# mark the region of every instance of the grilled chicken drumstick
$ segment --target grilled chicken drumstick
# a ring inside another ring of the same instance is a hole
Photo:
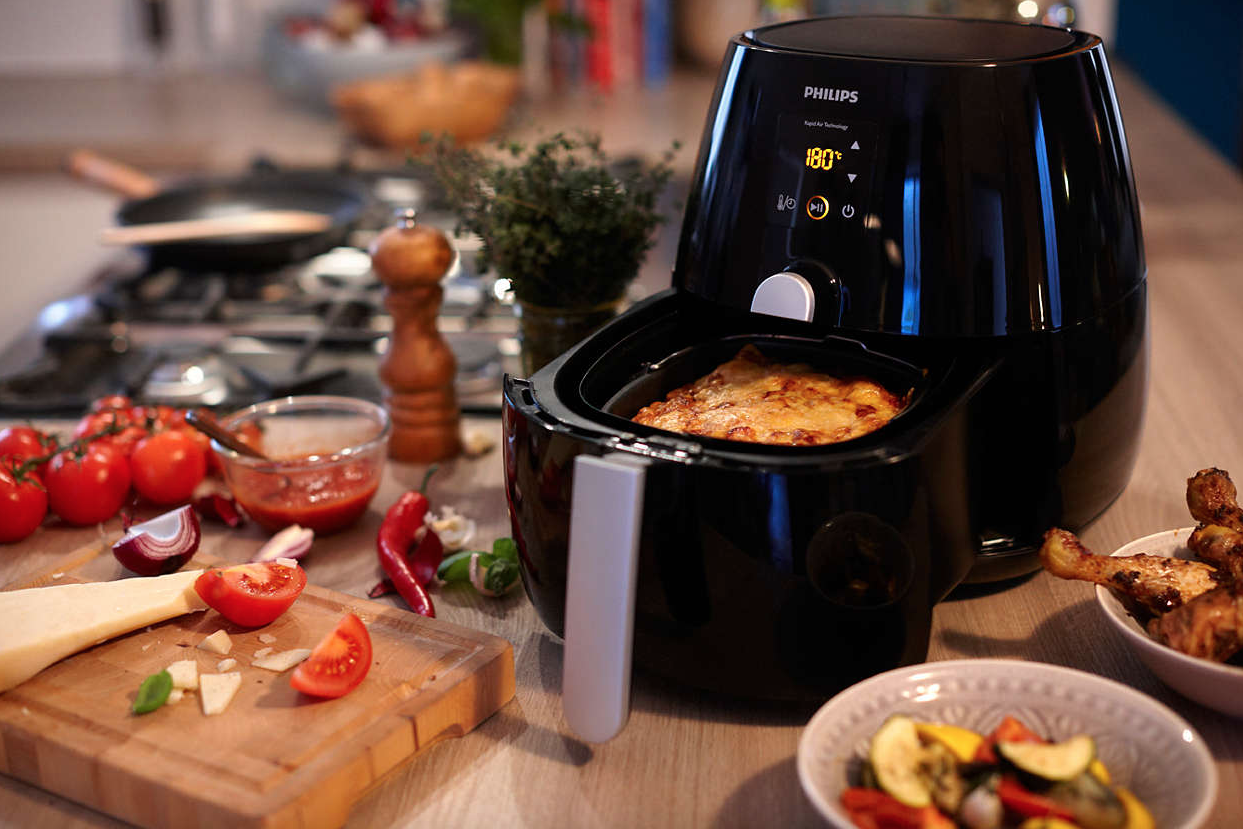
[[[1223,526],[1238,532],[1243,532],[1243,512],[1236,500],[1236,488],[1226,471],[1214,468],[1207,468],[1199,471],[1187,481],[1186,499],[1192,517],[1202,524],[1211,524]]]
[[[1150,614],[1160,615],[1189,602],[1193,599],[1220,586],[1223,576],[1214,567],[1200,562],[1143,554],[1121,557],[1094,554],[1087,550],[1073,533],[1053,527],[1046,533],[1039,555],[1042,566],[1051,574],[1060,578],[1086,581],[1112,588],[1124,597],[1124,602],[1133,613],[1138,607]]]
[[[1237,587],[1219,587],[1149,622],[1147,627],[1149,635],[1166,645],[1189,655],[1223,662],[1243,648],[1243,592]]]
[[[1230,576],[1235,583],[1243,584],[1243,532],[1219,525],[1212,524],[1199,526],[1188,539],[1187,546],[1200,558],[1208,562]]]

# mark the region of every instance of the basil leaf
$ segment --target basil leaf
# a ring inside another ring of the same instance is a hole
[[[494,556],[511,561],[516,565],[518,562],[518,551],[515,541],[511,538],[506,537],[498,539],[493,544],[492,552]]]
[[[519,573],[518,565],[506,558],[497,558],[486,570],[483,581],[485,588],[498,595],[507,591],[517,580]]]
[[[133,714],[144,714],[154,711],[165,704],[171,692],[173,684],[171,676],[167,670],[163,670],[146,678],[141,684],[132,707]]]

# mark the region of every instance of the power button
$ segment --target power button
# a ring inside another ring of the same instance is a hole
[[[810,198],[807,203],[806,208],[807,214],[814,220],[822,220],[829,212],[829,202],[823,196],[817,195]]]

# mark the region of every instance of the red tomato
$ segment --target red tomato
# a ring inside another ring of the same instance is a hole
[[[208,470],[212,469],[211,459],[214,454],[211,449],[211,440],[206,434],[183,422],[179,425],[174,421],[170,429],[184,434],[200,447],[208,463]]]
[[[130,457],[139,443],[150,435],[147,429],[141,426],[125,426],[120,432],[98,439],[100,441],[109,443],[119,450],[126,459]]]
[[[372,646],[367,628],[356,615],[350,613],[345,615],[335,629],[316,645],[308,659],[297,666],[290,678],[291,686],[301,692],[317,697],[336,698],[345,695],[360,684],[370,669],[372,657]]]
[[[206,456],[197,441],[181,430],[170,430],[156,433],[139,441],[130,458],[133,485],[139,493],[154,503],[162,505],[174,504],[187,500],[206,474]]]
[[[129,417],[135,423],[156,429],[169,426],[173,421],[176,410],[166,405],[133,406],[129,411]]]
[[[115,515],[123,503],[129,491],[131,477],[128,462],[117,448],[107,443],[97,441],[86,447],[82,457],[76,458],[71,451],[60,452],[50,462],[44,479],[50,509],[69,523],[83,525],[104,521]]]
[[[99,398],[92,402],[90,409],[91,412],[103,412],[115,409],[127,410],[132,406],[132,402],[129,397],[123,395],[115,394]]]
[[[85,416],[77,423],[73,432],[73,439],[82,438],[100,434],[113,427],[113,423],[118,431],[134,424],[128,410],[110,409],[89,414]]]
[[[48,496],[34,472],[17,473],[17,467],[21,467],[22,457],[0,457],[0,543],[9,543],[19,541],[30,535],[42,522],[47,512]]]
[[[236,624],[247,627],[256,627],[268,624],[282,614],[294,601],[306,585],[306,573],[298,566],[290,567],[272,562],[238,564],[225,568],[217,568],[205,571],[195,582],[195,590],[209,606]]]
[[[55,437],[28,426],[13,426],[0,430],[0,456],[11,456],[23,459],[48,455],[56,451],[59,446]],[[40,466],[40,475],[45,471],[46,463]]]

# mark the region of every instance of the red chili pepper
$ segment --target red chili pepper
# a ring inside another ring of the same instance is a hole
[[[414,612],[434,618],[434,607],[425,587],[433,578],[443,556],[443,545],[436,533],[425,526],[424,521],[430,504],[424,492],[431,475],[435,470],[434,465],[427,473],[420,490],[405,493],[388,510],[377,535],[377,548],[382,568],[398,592]]]
[[[374,599],[397,592],[391,580],[387,578],[383,578],[367,592],[368,597]]]
[[[1002,777],[997,789],[997,794],[1005,810],[1024,817],[1054,817],[1073,822],[1074,815],[1069,809],[1052,799],[1031,791],[1020,784],[1014,775],[1007,775]]]

